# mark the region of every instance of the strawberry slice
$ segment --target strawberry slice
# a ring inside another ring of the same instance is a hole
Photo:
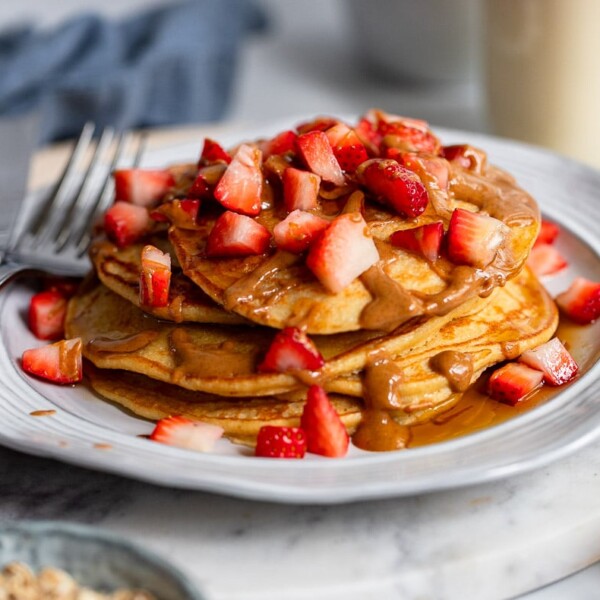
[[[544,374],[544,379],[549,385],[556,386],[563,384],[571,380],[578,373],[578,365],[570,354],[558,338],[554,338],[549,341],[531,350],[528,350],[521,355],[519,361],[531,367],[540,371]]]
[[[312,385],[308,390],[306,402],[301,419],[301,428],[306,432],[307,448],[309,452],[329,457],[341,457],[347,454],[349,443],[349,436],[343,423],[323,388],[317,385]]]
[[[369,158],[365,147],[360,140],[355,131],[343,123],[339,123],[334,126],[325,132],[335,155],[343,171],[351,173],[355,172],[359,165]]]
[[[242,143],[232,161],[219,181],[214,191],[214,197],[226,208],[245,215],[255,216],[260,213],[263,182],[261,167],[261,151],[257,148]]]
[[[271,139],[262,143],[261,148],[265,160],[274,155],[279,155],[295,151],[297,135],[293,130],[287,130],[280,133]]]
[[[188,229],[197,229],[197,219],[201,203],[199,199],[185,198],[187,199],[175,199],[164,202],[155,209],[150,212],[150,217],[156,221],[167,221],[179,228]]]
[[[151,220],[147,210],[144,206],[141,206],[122,201],[117,201],[113,206],[108,209],[104,216],[104,228],[107,235],[118,247],[122,248],[135,242],[148,232],[151,225]]]
[[[330,222],[327,220],[314,214],[300,210],[294,210],[282,221],[277,224],[273,230],[273,236],[275,244],[280,249],[295,253],[300,253],[306,250],[319,233],[328,227]]]
[[[588,324],[600,318],[600,282],[594,282],[582,277],[576,277],[568,289],[558,295],[555,299],[556,303],[569,318],[579,324]]]
[[[526,399],[529,395],[543,384],[544,375],[541,371],[529,367],[524,364],[512,362],[514,363],[509,363],[493,372],[488,382],[487,389],[488,394],[494,399],[509,405],[513,406]]]
[[[568,263],[559,251],[553,245],[546,243],[539,243],[532,248],[526,263],[527,265],[537,276],[552,275],[567,267]]]
[[[287,327],[276,334],[262,362],[258,367],[259,372],[283,372],[304,370],[315,371],[323,367],[324,360],[317,348],[307,335],[301,330],[295,327]]]
[[[261,427],[258,433],[255,451],[255,455],[259,457],[300,459],[304,457],[307,449],[306,434],[302,429],[294,427],[278,426],[270,426],[266,425]]]
[[[228,164],[232,161],[232,158],[228,152],[217,142],[209,138],[205,138],[201,154],[200,161],[203,163],[210,163],[218,161],[223,161]]]
[[[353,212],[338,215],[313,243],[310,248],[306,261],[308,267],[327,290],[336,293],[344,289],[356,278],[379,260],[378,251],[373,240],[368,234],[367,224],[361,214],[357,212]]]
[[[494,259],[500,246],[509,232],[507,226],[499,220],[484,214],[471,212],[463,209],[455,209],[451,217],[448,230],[448,251],[450,259],[457,264],[464,264],[482,268],[491,263]]]
[[[288,167],[283,173],[282,177],[284,204],[289,213],[296,209],[309,210],[317,207],[319,188],[321,180],[319,176],[310,172]]]
[[[22,356],[22,368],[28,373],[59,384],[68,384],[82,381],[82,342],[80,338],[66,339],[43,347],[25,350]]]
[[[135,168],[133,169],[124,169],[114,171],[113,175],[115,186],[115,200],[129,202],[136,205],[145,206],[153,206],[163,198],[170,188],[175,185],[175,180],[173,174],[167,170],[151,170]]]
[[[271,235],[265,227],[250,217],[226,210],[216,221],[208,237],[206,248],[206,254],[211,257],[244,256],[261,254],[267,251],[270,243]]]
[[[410,229],[396,231],[390,236],[390,240],[393,245],[423,256],[433,263],[439,256],[441,244],[443,239],[444,231],[443,222],[437,222]]]
[[[341,186],[345,184],[345,178],[340,166],[334,154],[326,134],[322,131],[312,131],[298,136],[296,141],[298,150],[304,162],[311,171],[323,179],[336,185]]]
[[[38,339],[47,340],[53,340],[58,339],[64,336],[64,322],[67,309],[67,298],[61,293],[54,290],[48,290],[33,295],[30,301],[28,313],[28,324],[30,329]]]
[[[361,183],[382,202],[388,205],[398,213],[410,217],[416,217],[423,213],[428,203],[428,192],[421,180],[417,175],[394,160],[388,159],[370,159],[360,165],[357,174]]]
[[[164,253],[154,246],[147,245],[142,249],[141,258],[140,283],[139,289],[140,297],[140,303],[145,306],[162,307],[167,306],[169,301],[169,293],[171,277],[171,258],[168,253]]]
[[[553,244],[560,232],[559,226],[554,223],[542,219],[539,233],[533,246],[544,244]]]
[[[200,452],[210,452],[213,448],[216,442],[223,436],[224,430],[222,427],[204,422],[193,421],[182,416],[172,416],[161,419],[157,422],[154,429],[150,435],[149,439],[168,445]]]

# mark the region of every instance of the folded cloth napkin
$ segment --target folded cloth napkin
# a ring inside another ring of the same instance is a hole
[[[179,4],[171,4],[119,21],[113,21],[94,15],[81,15],[49,32],[26,27],[0,34],[0,116],[16,115],[32,111],[40,112],[42,142],[76,135],[88,119],[101,126],[113,125],[119,129],[217,120],[224,115],[231,89],[239,47],[245,33],[265,27],[263,15],[250,0],[189,0]]]

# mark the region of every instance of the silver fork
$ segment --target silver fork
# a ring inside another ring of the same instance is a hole
[[[146,138],[144,134],[134,139],[130,133],[117,132],[112,128],[104,128],[96,143],[93,139],[95,127],[92,123],[86,123],[74,147],[63,172],[53,190],[32,215],[25,202],[8,244],[4,260],[0,267],[0,288],[17,276],[39,270],[53,275],[80,276],[89,270],[90,266],[86,253],[91,240],[91,228],[112,201],[113,189],[111,174],[124,160],[130,146],[136,144],[131,166],[138,166],[145,148]]]

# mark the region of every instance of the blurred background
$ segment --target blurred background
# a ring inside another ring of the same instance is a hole
[[[599,78],[586,62],[600,41],[600,2],[593,0],[365,0],[64,0],[4,0],[0,5],[0,118],[35,111],[41,115],[41,140],[47,142],[75,135],[86,119],[127,128],[213,122],[260,122],[278,118],[327,114],[356,115],[371,107],[428,120],[432,125],[493,133],[541,144],[600,167],[599,125],[592,112],[600,103]]]

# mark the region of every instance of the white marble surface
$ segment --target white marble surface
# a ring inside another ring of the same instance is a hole
[[[207,494],[164,489],[0,449],[0,519],[64,519],[96,524],[147,545],[173,560],[203,587],[210,600],[389,599],[505,599],[534,590],[591,564],[600,557],[600,443],[539,471],[501,482],[416,498],[368,502],[336,507],[287,506],[243,501]],[[476,130],[485,129],[485,115],[475,83],[422,89],[360,78],[340,1],[312,0],[300,3],[290,0],[264,1],[275,12],[271,36],[252,40],[244,54],[229,117],[236,120],[260,120],[292,114],[359,112],[373,105],[429,119],[437,125]],[[527,600],[598,599],[599,565],[563,581],[528,594]],[[10,14],[10,6],[35,6],[42,11],[53,2],[4,0],[1,14]],[[122,4],[112,0],[103,6]]]

